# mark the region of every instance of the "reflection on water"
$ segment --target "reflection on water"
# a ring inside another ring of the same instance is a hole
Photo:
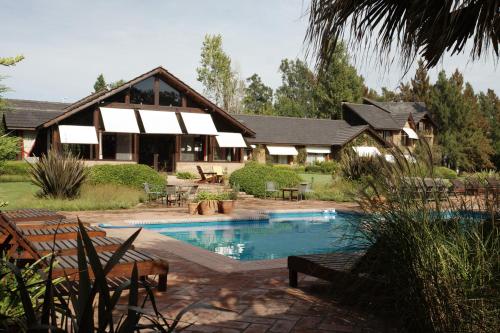
[[[294,218],[284,218],[256,221],[185,223],[172,226],[150,227],[163,234],[216,253],[239,260],[253,260],[282,258],[296,254],[324,253],[339,251],[350,251],[359,249],[361,245],[358,240],[354,241],[352,237],[346,237],[346,235],[352,236],[355,232],[349,220],[355,218],[360,219],[360,215],[338,214],[336,217],[332,215]]]

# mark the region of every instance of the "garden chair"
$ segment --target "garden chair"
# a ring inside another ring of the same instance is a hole
[[[451,182],[452,185],[450,189],[451,193],[456,196],[460,195],[464,195],[466,191],[466,189],[465,185],[461,180],[457,179],[452,179]]]
[[[197,165],[197,170],[201,178],[200,183],[213,182],[215,182],[216,178],[216,173],[212,171],[213,172],[205,172],[200,165]]]
[[[148,183],[143,183],[145,193],[147,194],[148,198],[148,202],[149,202],[154,198],[155,201],[162,197],[163,193],[161,191],[153,190],[151,185]]]
[[[269,181],[265,183],[265,192],[264,197],[266,198],[271,195],[272,196],[276,199],[276,195],[279,194],[279,191],[275,182],[271,181]]]
[[[301,183],[303,184],[299,184],[298,189],[297,200],[303,200],[306,198],[306,194],[307,195],[314,192],[311,188],[311,184],[309,183]]]
[[[168,184],[166,188],[165,195],[166,205],[176,204],[180,205],[180,197],[176,186],[169,185]]]
[[[191,185],[190,187],[189,185],[189,190],[183,194],[183,197],[182,197],[184,201],[191,201],[195,199],[198,191],[199,186],[197,185]]]
[[[220,166],[213,166],[213,172],[215,172],[216,181],[217,183],[221,183],[223,179],[224,173],[223,168]]]

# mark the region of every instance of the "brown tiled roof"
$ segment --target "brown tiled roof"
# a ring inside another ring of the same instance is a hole
[[[399,117],[400,120],[403,116],[411,114],[414,121],[417,123],[429,113],[425,103],[423,102],[380,102],[374,101],[370,99],[364,98],[364,102],[369,104],[374,105],[390,113],[395,117]]]
[[[69,103],[41,101],[10,99],[5,99],[7,106],[4,115],[5,124],[8,130],[19,129],[34,129],[44,123],[62,114],[62,110],[67,107]]]
[[[342,120],[314,119],[289,117],[246,115],[234,115],[238,120],[255,131],[256,134],[254,138],[246,138],[249,143],[285,144],[294,145],[335,145],[342,146],[364,131],[368,129],[367,125],[359,126],[351,126],[346,121]]]
[[[377,130],[398,130],[404,127],[394,120],[391,113],[385,111],[373,105],[364,104],[344,103],[343,106],[347,108],[356,114],[372,127]],[[406,118],[408,120],[408,114]]]

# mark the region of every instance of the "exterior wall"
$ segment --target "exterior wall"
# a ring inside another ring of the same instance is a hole
[[[102,165],[109,165],[128,164],[137,164],[137,162],[133,161],[128,161],[110,160],[84,160],[84,164],[87,166]]]
[[[223,170],[227,169],[228,174],[230,174],[234,171],[243,168],[245,165],[245,163],[233,162],[177,162],[176,169],[177,172],[189,172],[198,175],[197,166],[201,166],[204,171],[209,170],[214,166],[219,166],[223,168]]]

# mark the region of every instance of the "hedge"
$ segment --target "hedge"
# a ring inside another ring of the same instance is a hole
[[[277,168],[267,165],[261,164],[254,162],[248,162],[244,168],[234,171],[230,177],[230,183],[234,186],[239,186],[242,191],[257,197],[265,197],[265,185],[267,181],[273,181],[277,184],[278,188],[282,187],[297,186],[301,181],[300,176],[295,172],[287,169]]]
[[[455,179],[458,177],[456,171],[453,170],[443,166],[439,166],[434,168],[434,176],[437,178],[451,179]]]
[[[316,173],[331,174],[335,174],[339,171],[340,167],[339,163],[335,161],[325,161],[321,162],[315,162],[314,164],[308,165],[305,168],[305,172],[308,173]]]
[[[147,165],[137,164],[122,164],[118,165],[98,165],[89,168],[88,182],[94,184],[115,184],[128,186],[139,189],[143,189],[143,184],[148,183],[157,188],[163,188],[166,184],[166,179],[157,172]]]
[[[29,176],[28,172],[29,168],[29,164],[25,161],[6,161],[1,165],[0,166],[0,174],[9,175]]]

